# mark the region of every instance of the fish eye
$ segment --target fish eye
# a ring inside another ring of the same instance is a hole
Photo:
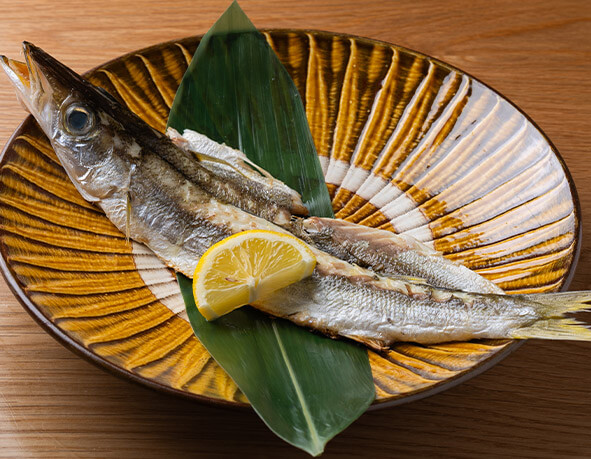
[[[88,134],[94,125],[94,115],[89,109],[84,106],[77,104],[71,104],[66,110],[64,118],[66,128],[70,134],[79,136]]]

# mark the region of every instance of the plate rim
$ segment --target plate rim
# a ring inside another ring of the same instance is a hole
[[[30,300],[5,259],[5,248],[2,242],[0,249],[0,270],[10,290],[25,310],[45,332],[67,349],[98,367],[120,378],[159,392],[206,404],[238,409],[251,409],[251,405],[238,401],[228,401],[177,389],[133,373],[92,352],[69,336],[46,317]],[[574,180],[562,156],[554,144],[536,122],[510,99],[500,92],[471,74],[461,69],[439,59],[407,47],[372,38],[352,34],[313,29],[277,28],[263,28],[258,30],[262,33],[285,33],[306,34],[343,37],[394,48],[432,61],[442,66],[467,76],[501,97],[523,116],[542,136],[559,162],[567,180],[571,194],[575,219],[575,233],[572,260],[559,290],[566,291],[571,284],[581,252],[582,226],[580,201]],[[435,383],[426,389],[415,391],[407,395],[383,401],[375,401],[369,406],[368,411],[400,405],[428,397],[454,387],[488,370],[524,344],[528,340],[513,340],[488,358],[478,363],[469,369],[454,376]],[[122,54],[81,73],[85,78],[100,69],[122,59],[169,45],[203,37],[201,34],[161,42]],[[19,135],[36,120],[29,114],[19,125],[4,145],[0,154],[0,167],[4,162],[7,151]]]

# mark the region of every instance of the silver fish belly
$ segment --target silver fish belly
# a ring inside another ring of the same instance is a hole
[[[170,267],[192,278],[199,259],[211,245],[235,233],[252,229],[263,229],[287,232],[268,221],[221,202],[171,167],[156,154],[146,151],[142,156],[141,163],[135,167],[125,188],[113,192],[107,197],[96,202],[111,221],[123,232],[127,232],[131,238],[146,245]]]

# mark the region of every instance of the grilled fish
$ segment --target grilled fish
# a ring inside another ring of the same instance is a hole
[[[273,212],[265,219],[252,213],[261,213],[259,197],[237,196],[247,187],[226,181],[216,174],[215,167],[207,168],[161,133],[154,130],[111,97],[35,46],[24,43],[25,64],[1,56],[0,62],[16,88],[19,97],[47,135],[68,175],[84,198],[99,205],[111,221],[131,238],[146,245],[170,267],[191,276],[200,256],[213,244],[231,234],[250,229],[263,229],[285,232],[285,219],[291,215],[292,207],[277,205],[287,213]],[[428,343],[485,338],[543,338],[591,340],[591,331],[571,319],[563,317],[563,313],[587,309],[591,291],[541,295],[505,295],[497,293],[472,293],[435,287],[394,274],[386,276],[337,258],[312,246],[318,264],[312,276],[261,299],[253,305],[266,312],[331,335],[351,338],[377,349],[385,349],[398,340]],[[245,210],[234,205],[235,198]]]

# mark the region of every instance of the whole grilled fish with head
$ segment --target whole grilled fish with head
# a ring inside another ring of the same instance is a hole
[[[29,112],[34,115],[45,133],[52,133],[51,140],[57,155],[78,190],[87,201],[95,202],[99,199],[89,190],[101,187],[109,189],[105,182],[115,178],[111,170],[108,175],[96,174],[92,168],[83,166],[92,163],[92,158],[100,153],[102,159],[113,161],[112,170],[118,171],[123,165],[116,163],[119,152],[126,152],[125,160],[135,171],[135,165],[142,157],[144,152],[158,152],[158,156],[188,179],[199,184],[202,189],[226,202],[231,202],[238,207],[280,225],[288,223],[292,215],[307,215],[307,210],[298,194],[278,180],[267,177],[265,181],[255,181],[244,174],[249,171],[244,165],[241,173],[229,180],[197,161],[192,153],[176,146],[164,135],[150,127],[106,92],[90,84],[74,72],[33,45],[24,43],[27,62],[23,63],[2,57],[2,64],[17,89],[17,95]],[[73,161],[63,150],[72,138],[85,139],[88,148],[79,153],[80,157]],[[29,51],[38,55],[45,68],[52,68],[52,73],[39,71],[40,67],[32,63]],[[72,81],[76,87],[62,86],[59,81]],[[100,107],[100,110],[88,110],[89,105]],[[36,98],[31,98],[24,94],[34,94]],[[85,168],[87,176],[80,172]]]
[[[38,48],[25,43],[26,65],[2,57],[3,66],[16,87],[20,97],[46,133],[69,176],[85,198],[99,205],[114,224],[135,240],[144,243],[171,267],[191,277],[200,256],[214,243],[231,234],[249,229],[264,229],[287,232],[273,223],[248,213],[223,200],[215,189],[218,185],[209,173],[190,174],[187,156],[177,156],[176,147],[164,136],[155,132],[114,100]],[[562,313],[588,308],[582,302],[591,300],[591,292],[548,295],[525,295],[471,294],[412,283],[404,278],[383,277],[313,248],[318,263],[312,276],[258,301],[254,306],[269,313],[327,333],[352,338],[375,348],[384,348],[399,340],[427,343],[481,338],[534,337],[591,340],[591,331],[564,317]]]

